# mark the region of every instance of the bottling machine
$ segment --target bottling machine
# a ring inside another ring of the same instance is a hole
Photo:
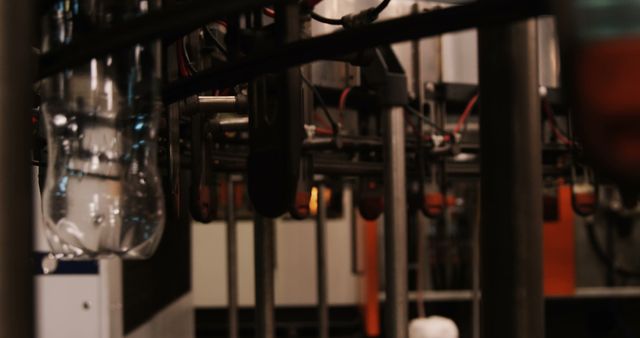
[[[52,338],[261,337],[417,337],[410,320],[434,315],[450,317],[461,337],[627,337],[640,334],[640,325],[631,318],[640,305],[640,266],[637,229],[640,212],[640,97],[637,92],[640,6],[633,1],[572,1],[266,0],[207,1],[203,0],[6,0],[0,4],[0,172],[2,178],[0,224],[0,336]]]

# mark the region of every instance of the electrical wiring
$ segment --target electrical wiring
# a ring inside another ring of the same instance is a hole
[[[301,74],[301,77],[303,81],[312,91],[315,97],[322,109],[327,119],[331,125],[334,135],[338,135],[339,131],[339,126],[331,115],[323,98],[318,90],[305,76]]]
[[[182,54],[183,52],[184,61],[189,70],[191,74],[195,74],[198,72],[190,58],[189,55],[187,48],[187,44],[185,42],[186,37],[182,37]]]
[[[554,112],[550,104],[547,100],[543,100],[542,105],[545,112],[547,116],[547,122],[550,128],[553,132],[557,139],[563,144],[569,146],[571,146],[575,143],[567,136],[566,132],[562,131],[557,125],[557,121],[556,121]]]
[[[330,25],[342,26],[343,24],[343,19],[333,19],[325,17],[315,12],[311,12],[311,18],[319,22]]]
[[[339,103],[338,107],[340,116],[340,121],[343,125],[344,123],[344,115],[346,108],[346,102],[351,91],[352,91],[352,87],[346,87],[342,92],[340,96]]]
[[[465,122],[468,118],[476,105],[479,98],[479,94],[475,94],[472,98],[468,103],[458,121],[454,129],[453,133],[455,134],[459,134],[465,124]]]
[[[444,135],[450,135],[450,132],[447,131],[432,121],[427,118],[414,108],[408,105],[405,105],[405,109],[407,110],[416,116],[425,123],[432,127],[443,134]]]
[[[329,136],[334,134],[332,130],[330,129],[320,127],[316,127],[316,133],[319,135]]]
[[[180,76],[183,77],[189,77],[189,70],[186,64],[184,57],[183,45],[183,41],[184,40],[180,39],[176,42],[176,50],[178,66],[178,71]]]
[[[321,15],[313,11],[311,13],[311,18],[319,22],[330,25],[343,26],[347,26],[350,20],[346,18],[359,17],[362,15],[366,16],[366,21],[369,23],[376,21],[380,14],[386,9],[390,2],[390,0],[383,0],[378,6],[370,8],[359,13],[354,15],[353,14],[344,16],[340,19],[328,18]]]
[[[216,48],[217,48],[226,56],[224,57],[229,57],[229,53],[225,46],[216,38],[215,34],[211,31],[209,27],[205,25],[204,28],[205,31],[208,35],[214,44]]]
[[[275,12],[273,8],[268,7],[264,7],[263,10],[263,14],[271,18],[275,18]]]
[[[416,124],[409,118],[408,117],[407,111],[405,111],[405,118],[407,123],[411,128],[412,132],[413,130],[415,134],[419,135],[419,131]]]

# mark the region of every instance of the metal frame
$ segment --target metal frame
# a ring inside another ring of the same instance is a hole
[[[317,205],[316,228],[317,284],[318,310],[318,316],[319,338],[330,338],[328,291],[326,246],[327,206],[324,198],[325,190],[325,185],[321,181],[317,186]]]
[[[239,302],[238,279],[238,249],[237,222],[235,210],[235,200],[234,177],[231,175],[227,175],[227,208],[226,212],[227,234],[227,278],[228,290],[227,288],[228,297],[229,329],[228,338],[239,338]]]
[[[365,48],[436,35],[481,26],[480,36],[482,116],[482,215],[483,337],[524,337],[539,338],[543,336],[541,275],[540,190],[542,173],[538,134],[539,130],[536,63],[531,59],[535,57],[535,25],[532,21],[509,24],[515,21],[546,13],[547,9],[535,2],[518,3],[486,1],[386,21],[307,40],[290,42],[220,67],[201,72],[191,78],[170,83],[164,90],[165,103],[171,103],[208,89],[226,87],[253,79],[260,75],[318,60],[327,59]],[[0,66],[0,129],[0,154],[3,158],[0,175],[5,181],[0,195],[6,207],[0,215],[0,329],[1,337],[30,337],[33,326],[31,275],[28,262],[31,241],[28,121],[21,121],[16,111],[28,111],[29,67],[15,67],[29,57],[29,9],[28,0],[0,2],[0,16],[3,27],[0,31],[0,53],[7,53]],[[201,0],[189,5],[148,15],[113,29],[88,35],[62,50],[43,55],[40,60],[40,78],[145,40],[175,37],[214,19],[271,4],[276,1],[243,0],[216,2]],[[384,168],[386,193],[385,232],[387,292],[387,338],[405,338],[407,334],[407,296],[406,223],[404,114],[401,107],[392,107],[383,112],[386,123]],[[258,338],[271,338],[275,336],[273,275],[274,259],[274,221],[257,216],[255,224],[256,330]],[[377,167],[374,172],[381,173],[383,168]],[[22,39],[15,36],[15,32],[20,32]]]
[[[385,306],[385,338],[408,338],[408,271],[406,195],[405,130],[404,107],[390,107],[383,112],[383,118],[385,122],[385,164],[384,168],[385,176],[385,208],[384,217],[385,275],[386,295]]]
[[[33,22],[31,0],[5,0],[0,2],[0,178],[1,182],[0,201],[0,337],[34,337],[32,246],[32,175],[30,142],[31,132],[30,113],[32,108],[31,99],[32,66],[28,62],[31,58],[31,47]]]
[[[263,74],[276,72],[283,69],[319,60],[333,59],[338,56],[373,47],[473,28],[507,23],[549,13],[545,4],[538,1],[515,2],[511,1],[487,2],[480,2],[397,18],[313,38],[293,42],[268,48],[261,52],[235,61],[226,65],[202,71],[187,79],[176,80],[165,87],[163,96],[165,103],[172,103],[211,88],[225,88],[240,83],[249,81]]]
[[[94,32],[75,38],[73,42],[63,49],[49,52],[40,57],[38,78],[43,78],[79,64],[87,63],[93,58],[103,56],[117,50],[129,47],[139,43],[157,39],[174,40],[199,27],[210,22],[243,12],[249,9],[272,5],[277,0],[247,0],[219,1],[197,0],[181,5],[172,6],[137,18],[110,29]]]
[[[481,312],[481,336],[496,338],[507,337],[544,338],[544,306],[542,272],[542,163],[540,105],[538,88],[537,34],[536,21],[532,19],[514,23],[479,29],[479,63],[481,110],[480,116],[481,170],[481,281],[482,296]]]
[[[268,218],[263,217],[256,213],[254,221],[254,248],[255,286],[255,302],[256,306],[255,317],[255,326],[256,338],[275,338],[275,315],[274,311],[275,303],[274,285],[275,243],[275,225],[273,220]]]

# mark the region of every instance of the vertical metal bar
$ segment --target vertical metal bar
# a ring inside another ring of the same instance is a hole
[[[227,181],[227,210],[226,214],[227,230],[227,267],[228,301],[229,329],[228,338],[239,338],[238,307],[238,264],[237,241],[237,225],[235,209],[234,179],[230,174]]]
[[[352,202],[350,211],[350,215],[351,243],[351,273],[358,276],[363,275],[364,272],[360,266],[359,253],[360,246],[359,245],[359,228],[357,204],[358,202],[355,196],[354,192],[356,188],[356,183],[353,183],[351,187],[352,195]]]
[[[255,297],[256,313],[255,322],[256,338],[275,338],[274,292],[274,223],[272,219],[266,218],[256,213],[254,223],[254,253],[255,275]]]
[[[480,191],[480,187],[478,183],[475,187],[477,191],[475,202],[476,207],[475,218],[471,225],[473,226],[472,233],[472,314],[472,338],[481,338],[481,292],[480,267],[481,261],[480,257],[481,253],[480,248],[480,230],[481,222]]]
[[[31,266],[32,242],[32,168],[30,162],[30,125],[32,72],[33,66],[29,62],[34,59],[31,53],[32,29],[36,24],[31,15],[31,1],[17,0],[2,0],[0,4],[0,166],[0,337],[33,337],[33,279]]]
[[[508,24],[483,27],[479,31],[479,56],[481,115],[481,204],[482,208],[481,239],[482,337],[489,338],[515,337],[528,338],[544,338],[544,305],[542,283],[542,173],[540,105],[538,90],[537,32],[535,19]]]
[[[425,281],[426,259],[425,261],[426,243],[425,231],[426,226],[424,218],[420,210],[416,211],[416,262],[417,266],[416,273],[416,291],[417,296],[416,303],[417,313],[420,318],[425,317],[425,307],[423,295],[425,285]],[[422,73],[422,55],[420,47],[421,40],[417,40],[413,40],[411,44],[412,52],[413,83],[414,93],[418,106],[418,110],[423,117],[425,100]],[[420,192],[424,194],[426,165],[423,149],[424,121],[418,118],[417,147],[417,152],[416,159],[418,162],[417,166],[419,173]],[[412,14],[418,14],[420,11],[420,5],[416,2],[412,7]]]
[[[319,183],[317,189],[316,243],[317,265],[317,286],[318,308],[318,318],[319,338],[329,338],[329,310],[328,305],[327,282],[326,242],[326,233],[327,207],[324,199],[325,187],[323,183]]]
[[[385,133],[385,248],[385,267],[386,287],[385,316],[386,338],[408,338],[407,332],[408,320],[408,306],[407,295],[408,291],[407,276],[407,231],[406,208],[406,177],[404,109],[400,107],[394,107],[384,111]]]

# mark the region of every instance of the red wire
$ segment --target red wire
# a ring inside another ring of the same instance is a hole
[[[176,50],[177,54],[178,66],[179,75],[182,77],[189,77],[190,73],[186,65],[185,59],[183,54],[184,52],[183,43],[182,39],[179,39],[176,44]]]
[[[346,108],[346,102],[349,95],[352,89],[352,87],[346,87],[342,92],[340,96],[339,102],[339,106],[338,106],[340,114],[340,121],[343,125],[344,121],[344,112]]]
[[[419,131],[415,123],[409,118],[408,113],[405,112],[405,118],[407,122],[412,129],[416,135],[419,135]]]
[[[316,127],[316,133],[319,135],[326,135],[330,136],[334,135],[333,131],[330,129],[320,127]]]
[[[315,114],[314,112],[314,120],[315,120],[319,123],[323,125],[323,126],[328,129],[326,130],[331,129],[331,128],[330,124],[324,119],[316,112]]]
[[[547,116],[547,121],[551,129],[554,133],[556,137],[562,144],[567,145],[573,145],[573,142],[562,134],[556,125],[555,118],[554,114],[549,103],[545,99],[543,102],[543,108]]]
[[[275,18],[275,13],[274,9],[268,7],[264,7],[263,10],[263,14],[269,17],[274,18]]]
[[[346,107],[346,101],[352,89],[352,87],[347,87],[342,91],[339,102],[339,108],[342,112]]]
[[[463,113],[460,117],[454,129],[454,134],[458,134],[463,127],[467,118],[468,118],[476,104],[479,98],[479,94],[475,94],[472,98],[467,105]]]

